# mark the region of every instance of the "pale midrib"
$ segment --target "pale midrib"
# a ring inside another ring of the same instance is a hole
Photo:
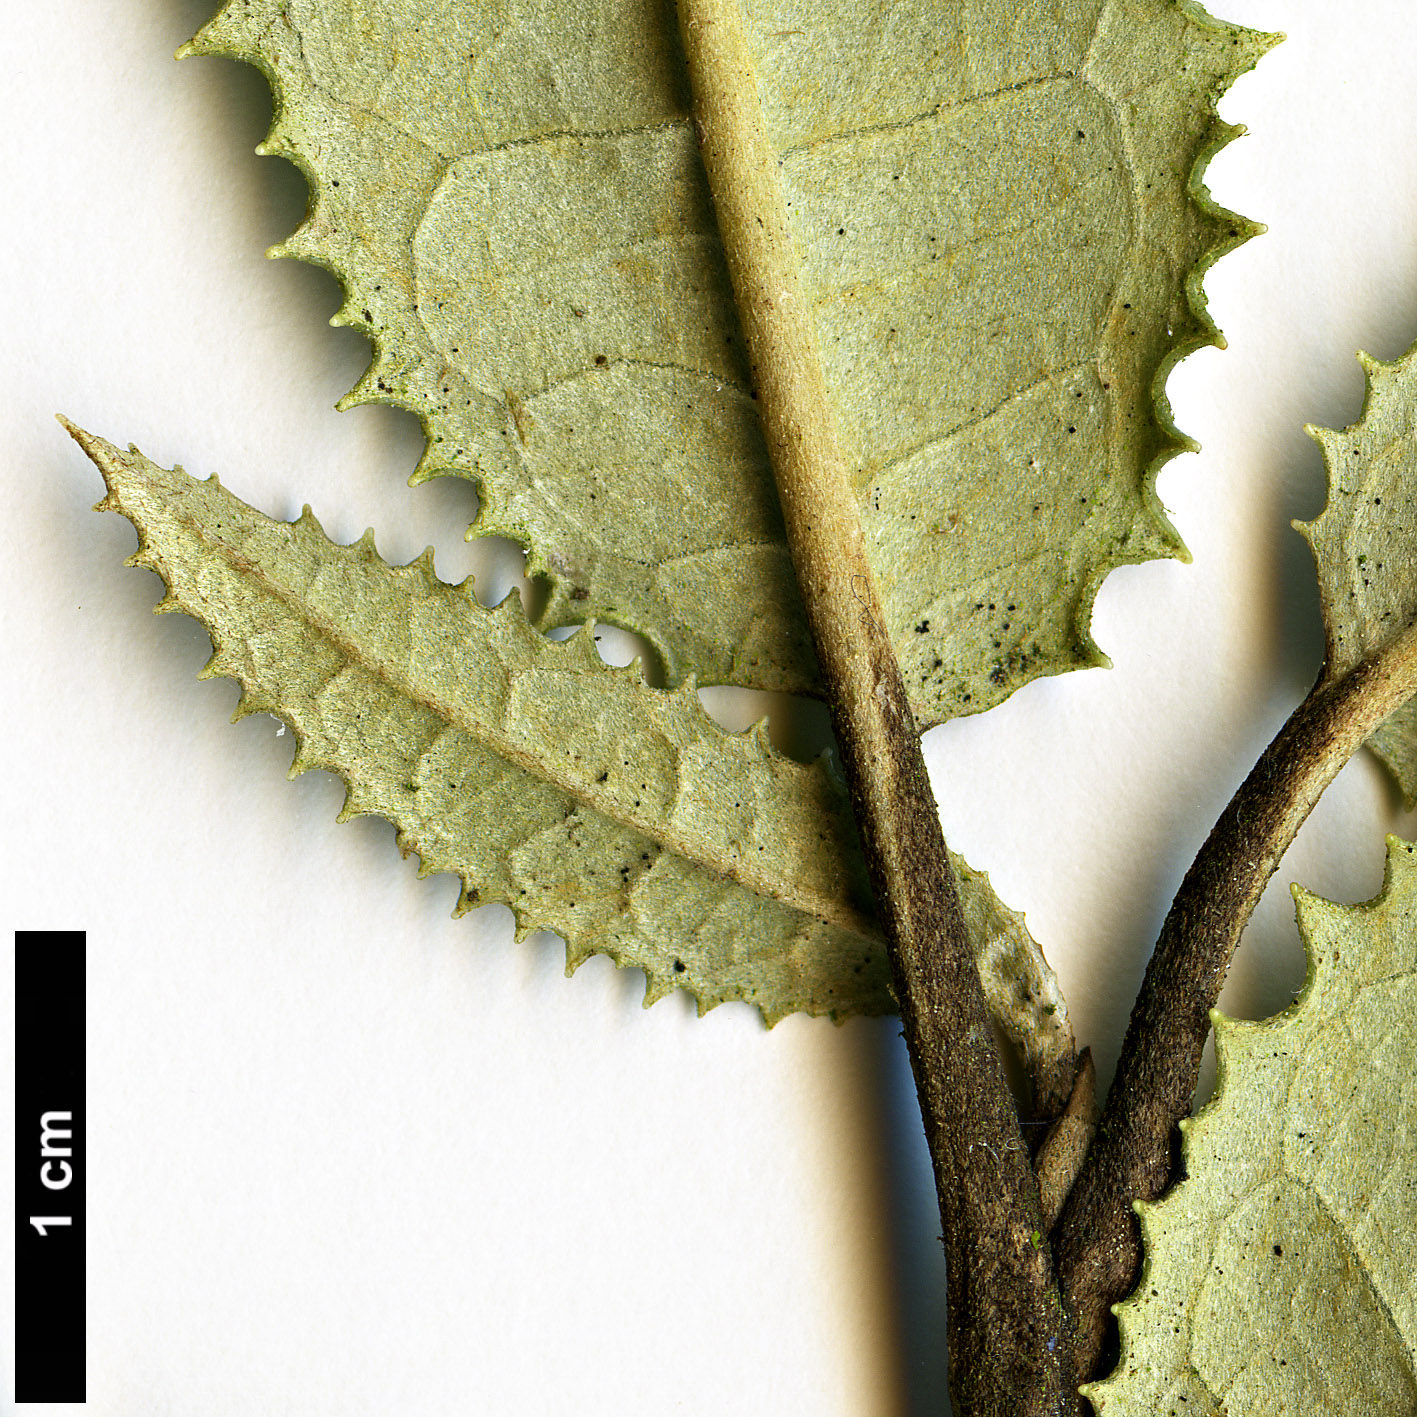
[[[608,803],[574,775],[557,771],[555,763],[525,748],[517,740],[488,722],[471,722],[453,705],[443,702],[341,632],[337,625],[316,613],[310,605],[224,541],[214,539],[196,518],[173,509],[169,514],[203,546],[218,555],[235,573],[254,580],[289,612],[337,650],[347,662],[371,674],[376,679],[497,755],[604,817],[641,834],[694,865],[731,880],[755,894],[773,900],[874,942],[881,940],[878,924],[837,899],[785,885],[780,875],[754,870],[747,858],[721,856],[700,839],[670,828],[663,821]],[[337,552],[348,550],[322,537]],[[171,568],[163,578],[173,585]],[[508,670],[509,683],[517,671]]]

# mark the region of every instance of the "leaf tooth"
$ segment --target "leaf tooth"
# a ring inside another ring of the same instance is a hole
[[[1387,362],[1372,356],[1365,351],[1358,350],[1356,356],[1365,374],[1366,393],[1362,418],[1368,415],[1368,404],[1388,386],[1393,383],[1401,376],[1401,361]]]
[[[460,918],[482,904],[479,890],[465,880],[461,880],[461,886],[458,897],[453,910],[453,918]]]
[[[746,731],[744,736],[758,752],[771,756],[775,756],[775,751],[770,736],[768,726],[768,718],[766,715],[753,723]]]
[[[344,412],[360,406],[388,402],[387,390],[380,387],[377,364],[372,364],[335,406],[337,411]],[[354,320],[342,318],[343,310],[331,319],[331,324],[357,324]]]
[[[292,781],[310,770],[321,768],[323,764],[307,746],[298,729],[296,729],[296,749],[286,778]],[[365,813],[357,811],[351,815],[364,815]],[[349,794],[347,793],[345,806],[348,806]],[[346,809],[342,807],[342,812]]]
[[[771,1029],[787,1017],[791,1010],[779,1004],[764,1005],[755,999],[746,999],[745,1002],[753,1003],[759,1010],[765,1022],[765,1026]],[[843,1021],[834,1013],[831,1018],[838,1023]]]
[[[414,401],[413,383],[409,371],[386,359],[373,326],[365,326],[361,319],[360,325],[375,343],[376,356],[370,373],[375,381],[375,396],[378,402],[405,407]]]
[[[363,322],[362,318],[354,309],[352,298],[348,298],[330,318],[328,322],[331,327],[351,327],[368,332],[368,326]],[[356,384],[350,394],[362,388],[368,388],[372,370],[367,372]],[[335,406],[338,411],[345,411],[345,402],[352,396],[347,394],[343,400]]]
[[[593,946],[578,943],[574,944],[568,939],[566,943],[565,977],[571,978],[579,969],[595,952]]]
[[[217,647],[206,663],[197,674],[198,680],[208,680],[220,677],[237,678],[237,673],[225,647]]]
[[[591,620],[576,629],[574,633],[563,642],[565,657],[587,669],[602,669],[606,667],[597,650],[594,632],[596,627],[596,622]]]
[[[231,722],[236,723],[249,716],[260,713],[272,713],[277,706],[270,697],[258,689],[244,685],[243,691],[232,713]]]
[[[1303,427],[1304,432],[1311,440],[1315,442],[1326,455],[1331,456],[1339,451],[1342,434],[1336,431],[1323,426],[1307,422]]]
[[[522,607],[520,587],[512,587],[506,596],[495,606],[486,608],[476,601],[474,590],[475,577],[470,575],[456,588],[464,591],[483,614],[489,616],[501,626],[511,627],[526,643],[536,643],[544,639],[527,620]]]
[[[1287,37],[1281,33],[1263,31],[1212,17],[1197,6],[1183,7],[1182,14],[1198,38],[1209,43],[1203,44],[1193,51],[1193,62],[1202,63],[1213,84],[1228,88],[1234,79],[1251,68],[1271,49]]]
[[[303,506],[301,514],[292,525],[297,528],[318,537],[329,546],[340,549],[326,531],[308,503]]]
[[[237,12],[235,2],[224,5],[220,11],[202,26],[194,37],[176,51],[175,58],[239,55],[245,54],[242,18]]]
[[[420,581],[430,590],[435,590],[446,586],[437,576],[435,562],[435,548],[431,544],[405,565],[394,569],[398,572]],[[452,589],[457,587],[445,587]]]
[[[352,328],[373,339],[376,325],[366,301],[353,286],[352,282],[342,279],[345,298],[329,322],[333,326]],[[378,351],[376,348],[374,360],[360,382],[367,382],[375,376],[379,362]],[[313,219],[317,226],[321,224],[322,211],[317,210]]]
[[[346,789],[343,801],[335,819],[336,824],[342,825],[354,819],[367,814],[358,803],[355,786],[351,783],[346,782]]]
[[[674,991],[677,986],[672,980],[650,974],[646,970],[646,987],[642,1007],[648,1009]]]
[[[283,119],[277,118],[272,124],[266,136],[257,146],[255,151],[258,156],[269,156],[293,158],[299,150],[298,143],[285,126]]]
[[[460,470],[450,465],[440,438],[434,435],[426,418],[420,417],[424,439],[424,448],[409,479],[409,486],[418,486],[441,477],[464,475]],[[474,532],[470,526],[466,534],[468,540],[473,539]]]
[[[274,244],[267,249],[266,256],[272,259],[294,259],[322,265],[319,241],[312,222],[307,219],[282,241]]]
[[[285,159],[303,168],[303,154],[298,142],[278,127],[273,127],[269,134],[253,150],[258,157],[277,157]],[[270,259],[290,254],[284,249],[286,242],[281,241],[267,248],[266,254]],[[311,197],[311,203],[317,202],[319,198]],[[314,192],[314,183],[310,187]]]
[[[178,596],[169,586],[153,608],[152,614],[186,613],[186,608],[181,602]]]

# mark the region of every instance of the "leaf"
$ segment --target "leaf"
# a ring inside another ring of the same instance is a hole
[[[1182,550],[1154,495],[1156,469],[1183,446],[1161,389],[1172,362],[1219,336],[1206,315],[1199,281],[1209,262],[1257,229],[1209,202],[1198,173],[1236,130],[1218,121],[1214,99],[1274,41],[1215,21],[1180,0],[1001,0],[962,7],[931,3],[745,6],[762,101],[777,150],[828,384],[854,473],[870,556],[920,725],[987,708],[1036,675],[1105,662],[1088,631],[1092,601],[1111,568]],[[415,480],[452,472],[478,481],[484,502],[477,532],[516,537],[553,588],[543,627],[600,617],[644,634],[664,657],[670,678],[814,692],[815,672],[689,110],[672,6],[661,1],[385,0],[343,8],[306,0],[231,0],[184,52],[243,57],[270,76],[277,108],[265,151],[292,158],[312,182],[310,217],[277,252],[321,263],[342,279],[348,299],[337,318],[370,334],[375,361],[345,404],[382,400],[421,417],[430,443]]]
[[[1104,1417],[1240,1417],[1292,1413],[1315,1417],[1409,1417],[1417,1403],[1417,1076],[1417,848],[1389,837],[1386,882],[1377,900],[1352,908],[1294,891],[1310,965],[1303,993],[1288,1010],[1257,1024],[1214,1014],[1220,1080],[1214,1100],[1183,1128],[1186,1179],[1157,1204],[1139,1207],[1147,1257],[1135,1296],[1118,1306],[1123,1350],[1114,1376],[1085,1390]]]
[[[452,872],[464,884],[457,910],[493,900],[511,905],[522,933],[545,927],[566,938],[569,969],[597,951],[646,971],[648,1004],[678,986],[694,994],[702,1011],[731,998],[754,1002],[770,1023],[795,1010],[838,1017],[892,1012],[889,977],[848,804],[821,764],[802,765],[773,751],[762,729],[729,735],[706,714],[691,684],[669,694],[648,687],[635,666],[613,670],[598,658],[589,629],[558,645],[530,628],[514,596],[492,611],[479,606],[468,584],[448,586],[433,574],[431,554],[394,569],[377,557],[371,533],[349,548],[330,543],[308,510],[294,525],[269,519],[223,489],[71,429],[102,471],[110,493],[99,505],[132,519],[141,538],[133,563],[153,568],[169,586],[159,611],[184,610],[209,629],[215,652],[203,675],[236,677],[244,691],[237,714],[268,711],[292,724],[298,744],[292,775],[318,766],[341,775],[349,789],[343,816],[378,813],[397,825],[401,850],[419,854],[423,873]],[[984,877],[961,864],[963,891],[991,1007],[1036,1074],[1049,1078],[1072,1065],[1072,1034],[1057,983],[1018,915],[1000,904]]]
[[[1357,423],[1340,432],[1312,427],[1307,430],[1323,450],[1330,490],[1325,511],[1312,524],[1296,524],[1309,543],[1317,565],[1327,644],[1324,680],[1335,681],[1392,642],[1417,618],[1417,501],[1413,492],[1413,471],[1417,464],[1417,353],[1417,348],[1390,364],[1359,354],[1367,378],[1364,406]],[[1417,705],[1410,702],[1388,718],[1368,743],[1396,777],[1410,809],[1417,805]]]

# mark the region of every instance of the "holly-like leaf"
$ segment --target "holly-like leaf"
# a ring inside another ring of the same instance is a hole
[[[890,978],[847,800],[821,764],[802,765],[774,751],[761,730],[729,735],[706,714],[690,684],[668,694],[648,687],[636,666],[614,670],[599,660],[589,629],[559,645],[530,628],[514,595],[493,611],[478,605],[469,585],[449,586],[434,576],[430,555],[395,569],[377,557],[371,534],[349,548],[330,543],[308,511],[294,524],[272,520],[241,502],[212,479],[203,483],[74,429],[110,488],[102,506],[129,517],[141,535],[134,563],[155,569],[169,589],[158,610],[187,612],[208,628],[215,650],[205,675],[229,675],[244,686],[238,715],[265,710],[290,722],[299,744],[292,773],[318,767],[337,773],[349,786],[344,815],[379,814],[397,825],[401,849],[419,854],[423,872],[452,872],[463,882],[459,911],[481,901],[508,903],[522,931],[550,928],[566,938],[569,968],[598,951],[646,971],[648,1003],[682,986],[706,1009],[731,998],[754,1002],[770,1022],[797,1010],[838,1017],[894,1011]],[[1056,1105],[1071,1082],[1072,1034],[1057,983],[1018,915],[1000,904],[983,876],[957,863],[990,1006]]]
[[[1321,447],[1328,471],[1329,493],[1325,511],[1312,523],[1299,526],[1312,548],[1317,568],[1327,643],[1324,679],[1334,682],[1393,642],[1417,617],[1417,498],[1414,494],[1414,471],[1417,467],[1417,349],[1390,364],[1359,354],[1368,380],[1364,405],[1359,420],[1342,432],[1312,427],[1308,430]],[[1368,743],[1395,775],[1410,808],[1417,804],[1417,706],[1410,702],[1388,718]]]
[[[1086,1390],[1103,1417],[1258,1417],[1289,1412],[1313,1417],[1410,1417],[1417,1405],[1417,1029],[1417,847],[1390,838],[1386,883],[1380,897],[1364,906],[1344,907],[1296,890],[1299,920],[1309,956],[1309,978],[1295,1005],[1260,1024],[1214,1016],[1220,1077],[1216,1097],[1184,1130],[1185,1179],[1158,1204],[1139,1207],[1147,1260],[1135,1295],[1119,1306],[1123,1352],[1114,1375]]]
[[[1161,389],[1172,362],[1218,335],[1205,314],[1199,279],[1208,263],[1255,228],[1210,203],[1198,174],[1234,131],[1215,117],[1215,98],[1273,39],[1212,21],[1186,0],[998,0],[962,6],[915,0],[889,5],[743,2],[749,44],[823,363],[888,621],[921,726],[989,707],[1031,677],[1104,661],[1088,632],[1092,600],[1112,567],[1182,551],[1153,494],[1156,469],[1182,445]],[[644,634],[664,657],[670,678],[815,692],[815,669],[754,405],[754,394],[695,138],[672,5],[660,0],[381,0],[350,7],[309,0],[231,0],[185,52],[232,55],[261,66],[276,92],[276,114],[264,151],[293,158],[312,182],[310,217],[278,251],[327,265],[348,297],[338,318],[374,339],[374,364],[347,401],[395,402],[422,417],[430,444],[417,478],[450,472],[477,479],[485,503],[476,530],[516,537],[554,588],[543,626],[600,617]]]

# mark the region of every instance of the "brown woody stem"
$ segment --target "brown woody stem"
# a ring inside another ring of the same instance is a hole
[[[1060,1217],[1054,1248],[1076,1342],[1076,1369],[1081,1379],[1093,1371],[1105,1336],[1109,1307],[1134,1287],[1142,1255],[1134,1202],[1155,1200],[1170,1180],[1174,1128],[1190,1109],[1210,1016],[1241,933],[1268,880],[1319,796],[1354,752],[1390,714],[1417,693],[1417,628],[1417,623],[1386,648],[1338,680],[1323,676],[1267,749],[1214,828],[1184,880],[1161,930],[1131,1020],[1096,1139]]]
[[[679,0],[679,17],[693,89],[699,137],[741,320],[784,519],[862,835],[886,940],[936,1178],[948,1263],[951,1384],[959,1417],[1051,1417],[1075,1410],[1062,1310],[1043,1231],[1037,1187],[996,1048],[913,718],[864,550],[857,506],[819,359],[772,149],[764,132],[756,82],[736,0]]]

